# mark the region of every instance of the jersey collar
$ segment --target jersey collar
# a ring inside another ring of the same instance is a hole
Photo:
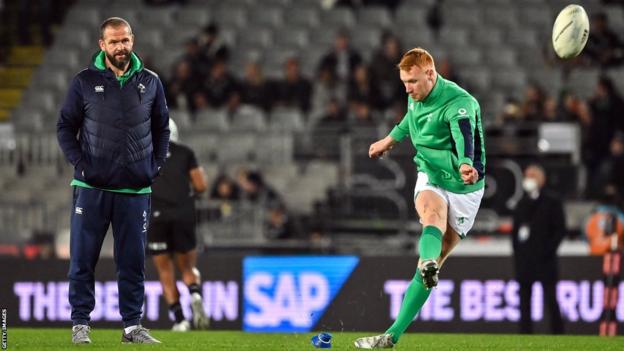
[[[433,88],[429,94],[422,102],[423,103],[429,103],[435,101],[440,95],[443,89],[444,81],[443,83],[444,79],[438,72],[436,82]]]

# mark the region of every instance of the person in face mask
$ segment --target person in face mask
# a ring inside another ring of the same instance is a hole
[[[566,233],[565,216],[562,203],[557,196],[544,188],[546,181],[546,175],[544,170],[540,165],[532,164],[525,169],[522,184],[524,195],[518,204],[514,212],[513,219],[512,242],[514,254],[514,262],[516,278],[520,286],[520,332],[528,334],[533,332],[531,316],[532,283],[540,282],[543,288],[544,304],[550,315],[550,324],[551,332],[555,334],[563,334],[563,323],[556,297],[556,284],[558,280],[557,251],[558,247]]]

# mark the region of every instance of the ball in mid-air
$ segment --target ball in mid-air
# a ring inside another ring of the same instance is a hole
[[[573,4],[565,7],[558,15],[553,26],[552,39],[553,47],[556,53],[560,58],[565,59],[571,58],[577,56],[582,51],[586,44],[589,33],[589,20],[586,12],[582,6]]]

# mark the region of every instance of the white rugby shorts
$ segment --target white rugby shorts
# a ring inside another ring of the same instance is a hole
[[[473,192],[463,194],[451,192],[435,185],[429,184],[428,174],[422,172],[418,172],[417,179],[414,191],[414,202],[418,193],[424,190],[431,190],[440,196],[446,203],[448,207],[448,225],[454,229],[464,239],[472,227],[474,223],[484,192],[483,188]]]

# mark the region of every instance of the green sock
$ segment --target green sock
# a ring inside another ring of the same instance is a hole
[[[431,292],[431,289],[426,289],[422,281],[422,277],[418,268],[416,274],[412,280],[405,293],[401,308],[398,316],[396,320],[392,325],[385,333],[392,335],[392,339],[394,343],[397,343],[399,339],[411,323],[416,315],[428,298]]]
[[[441,253],[442,243],[442,232],[437,227],[430,225],[424,227],[422,233],[421,237],[419,241],[419,252],[421,260],[438,259]]]

